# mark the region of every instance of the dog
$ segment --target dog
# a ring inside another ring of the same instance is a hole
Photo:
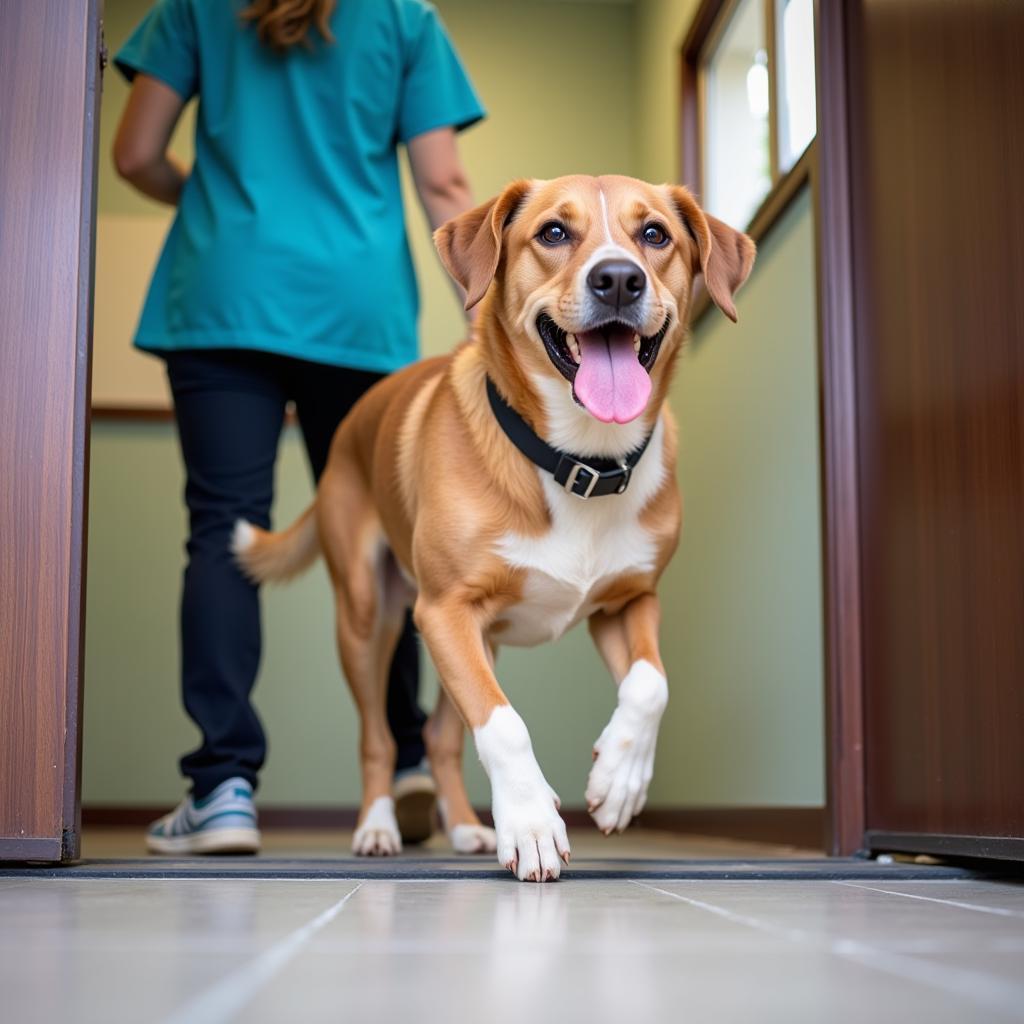
[[[534,756],[528,730],[497,682],[494,663],[500,645],[532,646],[556,639],[583,619],[618,688],[617,707],[595,744],[585,801],[602,832],[622,831],[644,806],[669,687],[658,644],[658,581],[676,547],[681,525],[681,501],[676,482],[676,428],[666,400],[698,275],[717,306],[735,322],[734,294],[750,273],[756,252],[752,239],[702,211],[688,189],[613,176],[514,181],[500,195],[442,225],[433,236],[442,262],[464,292],[467,311],[480,304],[471,339],[446,356],[421,361],[381,381],[365,394],[339,427],[313,503],[290,528],[275,534],[239,522],[232,545],[243,570],[256,581],[287,580],[324,554],[334,589],[339,656],[361,717],[362,804],[353,843],[356,854],[394,855],[402,848],[390,793],[396,752],[385,715],[386,675],[409,606],[444,685],[424,735],[444,825],[456,851],[495,853],[521,881],[556,880],[571,854],[559,801]],[[469,803],[460,771],[465,723],[492,786],[493,831],[482,824]]]

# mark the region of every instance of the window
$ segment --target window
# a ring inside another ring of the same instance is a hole
[[[814,0],[703,0],[684,47],[683,84],[684,180],[700,194],[705,209],[736,227],[752,229],[778,192],[788,201],[795,191],[791,173],[800,170],[799,181],[806,180],[806,166],[797,166],[816,133]],[[776,216],[784,203],[774,203]]]
[[[705,103],[704,204],[708,210],[732,225],[746,226],[770,189],[772,181],[770,148],[768,60],[764,0],[741,0],[705,67]]]
[[[779,158],[780,170],[785,173],[792,168],[816,134],[815,54],[813,0],[779,0],[776,32],[779,85],[778,92]]]

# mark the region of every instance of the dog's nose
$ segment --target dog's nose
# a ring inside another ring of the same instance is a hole
[[[605,259],[596,263],[587,275],[587,283],[590,290],[601,302],[617,309],[632,304],[642,295],[646,285],[646,275],[640,267],[631,261],[623,259]]]

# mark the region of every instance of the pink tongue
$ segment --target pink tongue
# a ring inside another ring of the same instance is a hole
[[[607,336],[599,330],[577,335],[581,357],[574,383],[574,393],[591,414],[603,422],[627,423],[641,414],[647,405],[652,386],[650,377],[639,361],[633,346],[633,333],[625,329],[613,329]]]

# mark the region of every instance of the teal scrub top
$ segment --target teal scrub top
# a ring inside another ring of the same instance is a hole
[[[485,114],[434,6],[421,0],[340,0],[329,24],[336,40],[328,45],[314,28],[309,49],[300,45],[280,54],[259,42],[254,24],[239,20],[247,0],[160,0],[115,57],[116,65],[130,81],[138,71],[163,81],[185,99],[199,95],[194,165],[186,182],[143,309],[134,344],[147,351],[222,348],[257,349],[323,363],[379,372],[393,371],[417,358],[417,287],[406,235],[400,187],[397,146],[438,127],[466,128]]]

